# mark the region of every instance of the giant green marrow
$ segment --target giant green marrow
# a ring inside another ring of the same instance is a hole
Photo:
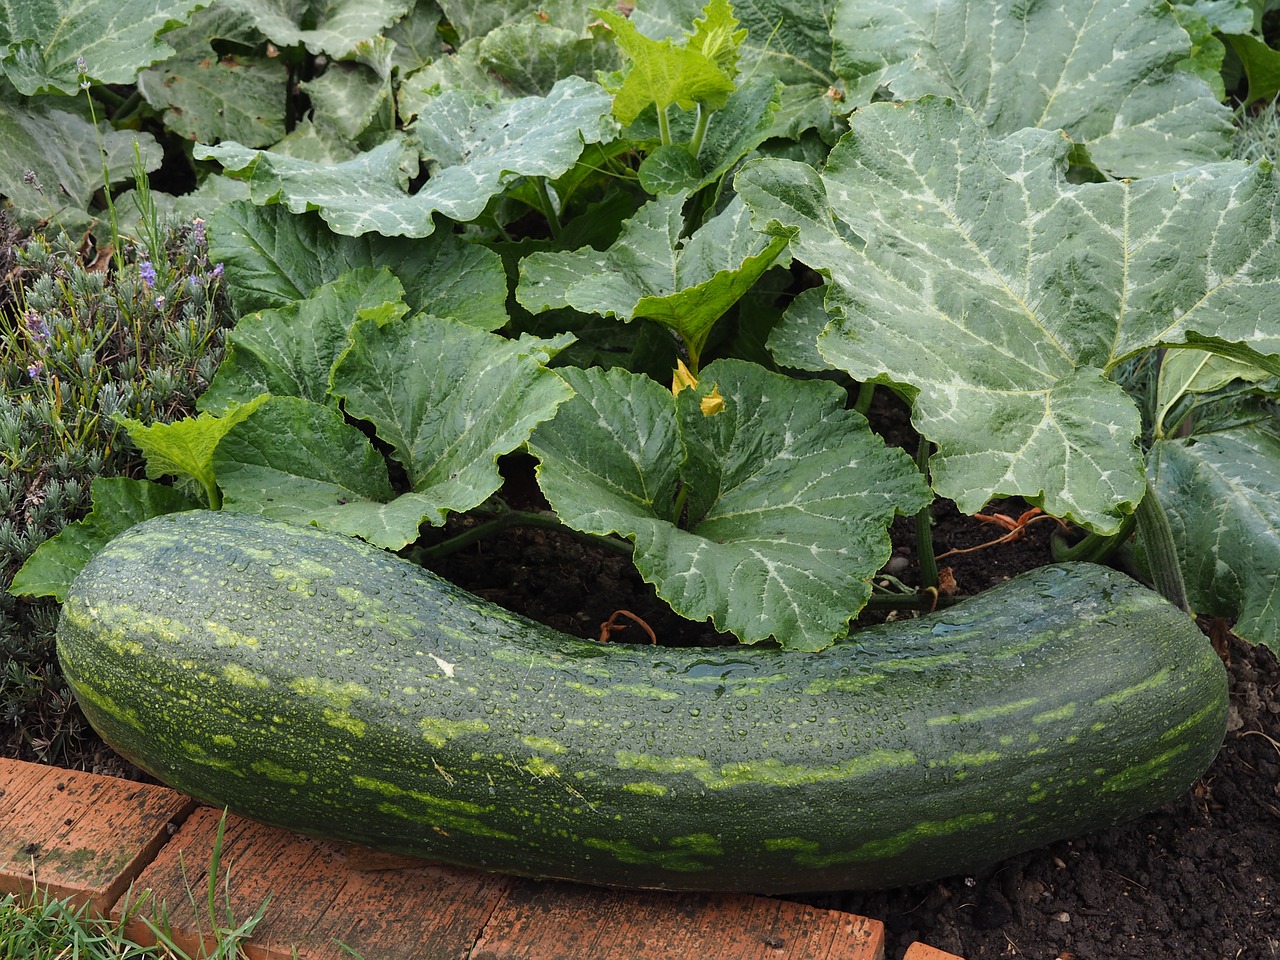
[[[338,535],[234,513],[191,512],[151,519],[114,539],[78,576],[62,611],[57,641],[63,669],[91,723],[120,753],[179,790],[260,821],[443,861],[520,874],[625,886],[778,892],[894,886],[976,869],[1030,848],[1129,819],[1176,799],[1208,767],[1223,739],[1227,703],[1225,670],[1190,619],[1143,586],[1103,566],[1072,564],[1041,568],[933,616],[869,628],[817,655],[747,647],[672,649],[594,643],[555,632],[486,602],[393,555]]]

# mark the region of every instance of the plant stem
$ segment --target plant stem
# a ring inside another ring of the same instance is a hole
[[[1182,573],[1168,517],[1154,489],[1148,479],[1145,493],[1134,514],[1138,534],[1146,551],[1151,574],[1155,588],[1164,597],[1186,612],[1190,612]]]
[[[700,151],[709,123],[710,117],[714,111],[705,110],[702,104],[698,104],[697,111],[697,119],[695,129],[689,144],[689,150],[696,159],[699,155]]]
[[[496,535],[509,528],[518,526],[551,529],[561,532],[628,557],[632,555],[633,546],[628,542],[614,538],[582,533],[567,526],[553,513],[510,510],[504,510],[493,517],[433,546],[416,548],[411,553],[410,558],[420,565],[446,557],[488,537]]]
[[[924,588],[936,590],[939,584],[939,576],[932,536],[933,517],[932,512],[932,501],[920,509],[914,517],[917,555],[921,574],[921,583]],[[917,466],[923,475],[928,479],[928,458],[932,447],[927,439],[921,436],[917,449],[916,460]]]
[[[667,111],[665,108],[657,111],[657,116],[659,128],[661,144],[669,147],[672,143],[670,125]]]
[[[1099,563],[1106,562],[1114,553],[1131,535],[1136,524],[1136,516],[1130,515],[1123,520],[1119,531],[1108,535],[1090,534],[1075,544],[1069,546],[1060,533],[1055,533],[1051,539],[1051,551],[1054,562],[1081,561]]]
[[[556,208],[547,185],[546,178],[538,176],[533,178],[541,204],[543,213],[547,220],[551,234],[553,239],[558,239],[561,232],[561,226]]]
[[[874,383],[866,382],[860,382],[856,399],[854,405],[854,410],[865,417],[869,413],[874,397],[876,387]]]

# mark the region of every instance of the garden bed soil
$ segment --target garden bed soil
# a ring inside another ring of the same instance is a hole
[[[814,894],[800,899],[817,906],[851,911],[886,923],[888,956],[898,956],[916,939],[967,958],[1026,957],[1042,960],[1166,960],[1170,957],[1211,960],[1275,960],[1280,952],[1280,666],[1269,650],[1246,646],[1220,625],[1205,624],[1230,670],[1232,694],[1229,731],[1221,754],[1192,792],[1166,808],[1124,826],[1026,853],[975,875],[877,893]],[[437,572],[480,595],[572,634],[595,637],[615,611],[625,609],[645,620],[664,643],[698,644],[732,640],[674,616],[641,579],[628,559],[556,531],[518,527],[431,565]],[[1049,541],[1055,521],[1033,522],[1020,539],[942,558],[960,595],[976,593],[1021,571],[1050,562]],[[980,522],[940,506],[933,536],[938,553],[978,546],[1007,532],[996,524]],[[916,570],[912,522],[902,518],[893,526],[895,571],[909,585]],[[513,506],[536,510],[539,498],[531,474],[508,463],[509,480],[504,492]],[[84,768],[129,774],[101,745],[85,744]],[[986,510],[1016,518],[1026,505],[1009,501]],[[614,640],[644,642],[634,625]],[[471,521],[451,520],[449,534]]]

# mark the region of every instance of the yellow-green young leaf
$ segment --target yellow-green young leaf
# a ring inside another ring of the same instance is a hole
[[[725,76],[731,80],[736,78],[738,71],[737,65],[739,50],[748,33],[746,29],[738,29],[740,22],[735,16],[730,0],[709,0],[703,11],[703,16],[694,21],[694,29],[686,43],[686,47],[700,52],[713,61]]]
[[[678,45],[670,39],[654,40],[641,34],[628,19],[613,11],[600,9],[599,16],[612,30],[618,47],[631,62],[624,72],[621,86],[615,93],[613,115],[624,125],[630,124],[652,103],[661,113],[673,104],[687,110],[700,105],[711,110],[720,109],[735,88],[733,80],[723,72],[715,59],[700,50]]]
[[[173,422],[148,425],[126,417],[118,417],[119,422],[126,427],[130,438],[146,458],[146,476],[151,479],[167,476],[192,478],[205,490],[211,507],[218,508],[217,478],[213,464],[213,453],[219,442],[233,427],[251,414],[268,398],[263,394],[244,403],[232,405],[220,417],[207,413]]]

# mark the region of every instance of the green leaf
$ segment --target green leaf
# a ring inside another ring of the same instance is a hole
[[[358,43],[376,36],[405,15],[413,5],[411,0],[327,0],[323,3],[315,3],[310,0],[219,0],[220,4],[251,16],[260,32],[279,46],[304,45],[311,54],[327,54],[335,59],[341,59],[353,53]]]
[[[304,398],[322,404],[333,401],[329,398],[330,378],[335,362],[349,344],[349,330],[357,317],[369,315],[382,323],[406,313],[401,285],[387,268],[361,267],[317,288],[307,299],[244,317],[228,335],[228,350],[208,390],[197,401],[201,410],[221,412],[264,393]]]
[[[696,621],[707,619],[749,643],[772,637],[790,648],[817,650],[843,634],[870,594],[868,579],[881,567],[891,551],[887,528],[896,512],[913,512],[929,500],[927,488],[908,455],[884,445],[860,415],[845,409],[845,392],[828,383],[795,381],[741,361],[719,360],[704,369],[698,386],[675,397],[649,378],[619,370],[563,370],[576,394],[530,441],[542,490],[562,520],[577,530],[599,535],[618,534],[634,541],[636,567],[678,614]],[[700,403],[715,390],[725,399],[721,412],[706,416]],[[687,524],[678,527],[678,492],[687,488]]]
[[[296,397],[270,397],[227,433],[214,452],[214,467],[225,495],[225,508],[306,524],[363,538],[383,548],[398,549],[417,539],[422,522],[443,523],[443,513],[421,497],[397,497],[390,484],[385,460],[360,429],[352,425],[334,408]]]
[[[356,238],[330,233],[317,213],[294,215],[281,205],[258,207],[246,202],[223,205],[208,220],[210,259],[226,264],[226,286],[239,313],[286,305],[310,296],[314,290],[357,266],[389,267],[404,287],[404,299],[412,311],[452,317],[482,329],[494,330],[506,324],[507,279],[499,256],[484,246],[466,241],[453,233],[441,232],[423,241],[369,234]]]
[[[736,86],[714,57],[692,47],[676,44],[669,39],[658,41],[646,37],[626,18],[611,10],[599,10],[598,15],[612,29],[616,45],[630,61],[620,88],[616,92],[612,113],[624,125],[632,123],[647,106],[654,105],[660,113],[675,105],[687,110],[700,106],[713,111],[722,107]]]
[[[1225,39],[1240,59],[1248,84],[1247,92],[1244,97],[1244,103],[1255,103],[1259,101],[1272,101],[1280,91],[1280,52],[1254,37],[1246,35],[1228,35]]]
[[[568,306],[585,313],[596,313],[628,320],[639,317],[652,318],[681,334],[695,360],[716,320],[765,272],[786,246],[785,238],[763,236],[750,229],[750,214],[736,198],[725,211],[706,223],[688,241],[682,239],[684,194],[670,194],[651,200],[625,225],[618,240],[602,253],[588,247],[574,252],[532,254],[521,261],[517,300],[533,313]]]
[[[567,335],[548,342],[528,337],[508,340],[455,321],[422,315],[383,325],[368,321],[359,322],[352,328],[351,343],[334,368],[332,390],[349,416],[369,421],[406,472],[410,489],[429,498],[443,520],[445,510],[464,511],[478,506],[502,485],[495,461],[524,443],[535,425],[550,418],[571,393],[563,381],[543,365],[572,340]]]
[[[0,97],[0,194],[7,198],[17,219],[26,226],[49,218],[71,234],[88,228],[95,218],[87,211],[93,196],[103,188],[103,154],[99,150],[99,142],[105,154],[108,179],[114,184],[131,176],[135,142],[148,172],[159,168],[162,150],[150,135],[116,131],[106,122],[95,126],[75,113],[55,109],[44,99],[16,102]],[[27,182],[27,171],[34,175],[34,183]]]
[[[1221,164],[1134,182],[1071,184],[1065,177],[1070,144],[1058,134],[1030,129],[992,140],[968,112],[945,100],[928,98],[913,105],[871,105],[854,115],[854,131],[833,150],[823,175],[802,164],[771,160],[748,164],[735,183],[764,228],[793,238],[792,255],[832,277],[826,304],[835,317],[817,344],[824,359],[859,380],[902,384],[915,399],[913,423],[938,448],[930,463],[936,490],[973,514],[994,496],[1019,495],[1100,533],[1112,532],[1138,501],[1144,489],[1137,408],[1108,376],[1123,361],[1153,347],[1189,343],[1276,368],[1280,334],[1272,319],[1280,300],[1280,246],[1276,246],[1278,180],[1268,165]]]
[[[1139,177],[1183,169],[1229,157],[1232,129],[1230,109],[1219,102],[1204,81],[1177,66],[1191,55],[1191,41],[1164,0],[1059,0],[1053,3],[1008,3],[1003,0],[924,0],[906,5],[895,0],[861,0],[839,6],[834,27],[836,68],[847,83],[851,106],[869,103],[882,85],[890,88],[897,99],[913,99],[928,94],[946,95],[969,107],[995,135],[1008,135],[1024,127],[1065,130],[1074,142],[1086,146],[1093,164],[1113,177]]]
[[[1269,428],[1256,425],[1193,438],[1156,442],[1149,456],[1149,469],[1154,488],[1166,506],[1192,606],[1201,614],[1237,618],[1232,630],[1248,641],[1280,650],[1280,510],[1280,437],[1272,424]]]
[[[381,36],[370,40],[357,43],[351,60],[333,63],[320,77],[301,85],[311,102],[314,122],[326,129],[334,131],[339,139],[356,143],[366,139],[376,141],[394,129],[395,111],[392,78],[394,43]]]
[[[1213,31],[1206,19],[1191,7],[1173,4],[1172,9],[1179,23],[1187,33],[1190,41],[1189,55],[1178,66],[1202,79],[1209,86],[1216,100],[1225,101],[1227,97],[1223,69],[1226,53],[1226,45]]]
[[[781,319],[771,332],[767,341],[768,350],[777,364],[794,369],[817,372],[831,369],[831,365],[818,349],[819,337],[832,318],[825,305],[826,287],[813,287],[800,292],[788,306]]]
[[[1247,34],[1261,28],[1262,0],[1171,0],[1174,10],[1180,12],[1184,10],[1195,16],[1203,17],[1213,31],[1224,34]]]
[[[702,15],[694,21],[694,28],[686,43],[688,48],[700,52],[713,62],[726,77],[732,80],[738,76],[739,49],[749,33],[746,29],[739,30],[740,22],[735,16],[730,0],[708,0]]]
[[[27,97],[42,93],[80,94],[80,83],[85,74],[98,83],[132,85],[138,71],[170,56],[174,50],[159,35],[186,22],[192,12],[205,4],[205,0],[22,0],[0,4],[0,67],[17,90]],[[77,62],[81,57],[86,65],[83,74]]]
[[[475,218],[483,207],[466,198],[476,192],[486,200],[518,176],[559,177],[573,167],[585,144],[612,141],[618,128],[609,117],[611,99],[601,86],[574,76],[558,81],[545,97],[533,96],[495,103],[489,98],[449,90],[434,100],[415,122],[411,130],[427,158],[432,177],[423,192],[431,193],[445,213],[462,222]]]
[[[739,49],[741,70],[777,78],[787,84],[815,84],[824,90],[838,79],[832,71],[832,20],[839,3],[832,0],[754,0],[750,3],[739,3],[733,10],[748,34]],[[630,20],[644,35],[657,39],[681,36],[702,10],[704,0],[647,0],[636,5]]]
[[[590,20],[596,0],[505,0],[501,3],[495,3],[490,0],[442,0],[440,5],[450,26],[464,42],[496,32],[505,26],[536,22],[559,28],[577,29]]]
[[[216,509],[221,505],[212,462],[213,451],[226,433],[255,410],[266,397],[260,396],[229,407],[221,417],[205,413],[195,418],[146,425],[139,421],[123,416],[116,418],[126,428],[131,440],[146,459],[146,476],[152,480],[167,476],[194,479],[205,492],[207,506]]]
[[[1215,392],[1235,381],[1258,383],[1270,377],[1268,372],[1252,364],[1200,350],[1183,349],[1169,351],[1162,360],[1157,380],[1156,407],[1153,430],[1156,437],[1164,437],[1166,429],[1165,418],[1184,396],[1194,393],[1202,394]]]
[[[353,237],[372,231],[388,236],[428,237],[434,230],[433,214],[441,213],[460,223],[478,218],[492,198],[520,176],[555,178],[572,168],[585,144],[612,139],[617,127],[610,118],[611,98],[596,84],[572,76],[558,82],[547,97],[530,97],[499,103],[460,91],[447,91],[431,103],[411,128],[415,141],[398,136],[350,160],[336,164],[315,163],[252,150],[233,143],[194,148],[197,159],[216,159],[228,169],[249,174],[252,200],[259,203],[284,202],[295,214],[316,208],[334,231]],[[416,195],[407,193],[410,178],[418,171],[418,145],[431,161],[432,176]]]
[[[252,201],[259,204],[283,202],[295,214],[318,208],[326,222],[337,232],[352,236],[374,231],[389,235],[429,235],[434,229],[428,210],[425,223],[417,222],[413,230],[400,221],[399,210],[412,201],[407,192],[409,182],[419,169],[418,151],[406,137],[394,137],[372,149],[337,163],[320,162],[253,150],[231,140],[214,146],[196,144],[192,153],[197,160],[217,160],[227,170],[248,179]]]
[[[440,34],[441,10],[432,0],[419,0],[409,13],[386,31],[384,35],[395,43],[393,62],[401,77],[405,77],[444,54],[445,46]]]
[[[176,49],[173,56],[137,75],[138,90],[151,106],[162,112],[165,126],[186,139],[207,142],[231,139],[253,146],[276,144],[285,134],[285,99],[283,92],[288,79],[286,66],[280,59],[240,54],[219,55],[213,48],[213,41],[242,32],[244,17],[227,7],[220,5],[194,13],[189,24],[166,35],[166,40]]]
[[[773,118],[780,102],[781,85],[772,77],[757,77],[747,79],[711,117],[697,159],[682,145],[658,147],[647,156],[638,171],[642,188],[651,193],[693,192],[717,181],[745,156],[772,134]]]
[[[8,592],[16,596],[51,596],[62,602],[77,574],[113,537],[134,525],[154,516],[199,508],[200,504],[190,501],[173,488],[143,480],[97,477],[91,485],[92,509],[84,519],[67,525],[58,534],[41,544],[14,576]]]
[[[581,25],[569,30],[535,18],[531,22],[505,25],[472,42],[475,46],[474,55],[478,67],[501,79],[509,95],[523,96],[546,95],[561,78],[572,75],[590,79],[599,73],[615,70],[621,64],[617,51],[601,31],[585,31]]]

